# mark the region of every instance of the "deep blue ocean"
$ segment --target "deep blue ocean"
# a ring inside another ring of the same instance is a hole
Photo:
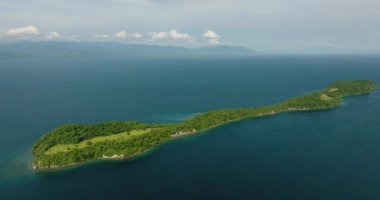
[[[247,58],[136,59],[132,60],[122,59],[36,59],[0,60],[0,200],[36,199],[40,200],[63,199],[126,199],[130,200],[151,199],[171,199],[175,200],[192,199],[313,200],[380,200],[380,92],[376,91],[370,95],[346,98],[341,108],[324,111],[289,113],[238,122],[213,129],[202,134],[167,143],[152,153],[134,161],[101,161],[59,171],[37,172],[29,168],[32,158],[31,147],[35,140],[59,125],[69,123],[95,123],[104,121],[127,120],[167,123],[179,121],[212,109],[250,107],[276,103],[291,97],[322,89],[334,80],[349,79],[370,79],[380,83],[380,56],[258,56]]]

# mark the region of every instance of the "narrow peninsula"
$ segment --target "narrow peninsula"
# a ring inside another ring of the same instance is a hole
[[[346,81],[337,81],[331,84],[322,90],[302,96],[292,98],[280,103],[272,105],[251,108],[229,109],[214,110],[197,115],[191,118],[175,124],[150,124],[133,121],[119,122],[108,122],[91,125],[71,124],[67,125],[63,125],[53,130],[42,137],[33,145],[33,152],[34,156],[33,165],[33,169],[59,168],[77,164],[92,160],[103,159],[129,158],[137,156],[154,148],[170,140],[187,135],[192,134],[216,127],[225,124],[245,119],[271,115],[284,112],[319,110],[328,109],[340,106],[343,98],[349,96],[369,94],[377,88],[377,84],[369,80],[348,80]]]

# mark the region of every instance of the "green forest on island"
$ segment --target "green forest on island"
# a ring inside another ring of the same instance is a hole
[[[148,124],[134,121],[118,122],[107,122],[91,125],[73,124],[63,125],[53,130],[42,137],[33,145],[33,153],[35,157],[33,163],[34,168],[44,168],[61,167],[86,161],[111,157],[116,154],[119,157],[130,157],[138,155],[179,136],[202,131],[238,120],[270,115],[283,112],[315,110],[319,110],[333,108],[341,105],[342,98],[348,96],[368,94],[377,88],[377,84],[369,80],[349,80],[347,81],[337,81],[331,84],[322,90],[301,96],[289,99],[283,102],[277,104],[252,108],[224,109],[210,111],[195,116],[191,118],[175,124]]]

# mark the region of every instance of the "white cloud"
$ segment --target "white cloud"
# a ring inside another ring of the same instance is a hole
[[[167,32],[152,32],[151,35],[152,35],[152,39],[157,40],[169,39],[167,38],[169,37]]]
[[[180,33],[175,30],[172,30],[168,32],[152,32],[151,35],[153,40],[187,40],[189,41],[194,40],[194,37],[193,37],[186,33]]]
[[[132,36],[133,38],[138,39],[142,38],[144,36],[142,34],[138,33],[133,33]]]
[[[107,34],[102,34],[98,35],[94,35],[93,38],[99,40],[108,40],[112,39],[112,36]]]
[[[178,40],[187,39],[191,39],[191,36],[189,34],[183,33],[179,33],[175,30],[171,30],[169,33],[170,36],[174,39],[180,39]]]
[[[6,33],[6,35],[13,37],[22,37],[33,36],[37,36],[39,35],[39,31],[38,30],[35,26],[29,25],[25,27],[23,27],[13,28],[8,30]]]
[[[115,40],[123,40],[125,39],[134,40],[143,38],[143,35],[139,33],[130,33],[124,30],[123,30],[113,34],[115,35],[109,34],[101,34],[93,35],[93,38],[96,40],[108,41]]]
[[[78,40],[79,38],[79,36],[77,35],[61,35],[60,33],[56,32],[53,31],[46,35],[46,39],[51,40],[69,40],[67,41]]]
[[[59,33],[57,32],[51,32],[45,37],[48,39],[59,39],[61,37]]]
[[[196,39],[190,35],[186,33],[181,33],[173,29],[167,32],[150,32],[148,35],[150,36],[152,40],[157,41],[175,41],[191,43]],[[139,40],[143,38],[144,36],[143,34],[135,32],[128,32],[124,30],[121,30],[113,35],[111,34],[106,34],[94,35],[93,38],[97,40],[125,40],[123,39],[130,40]]]
[[[126,38],[128,33],[127,32],[123,30],[124,31],[121,31],[117,33],[116,33],[114,37],[120,39],[125,39]]]
[[[203,34],[204,37],[209,38],[220,38],[220,36],[213,31],[208,30],[208,31]]]
[[[208,39],[208,43],[212,45],[219,45],[220,43],[220,37],[216,32],[208,30],[208,31],[203,34],[203,37],[207,39]]]
[[[114,35],[113,37],[117,39],[140,39],[144,36],[142,34],[138,33],[130,33],[124,30],[123,30],[119,32]]]

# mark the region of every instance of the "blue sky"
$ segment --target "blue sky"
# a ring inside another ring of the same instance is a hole
[[[361,53],[380,53],[380,0],[228,0],[79,0],[0,0],[0,40],[4,41],[27,40],[64,40],[87,41],[116,41],[124,43],[139,43],[186,46],[221,45],[232,45],[245,46],[258,51],[276,53]]]

